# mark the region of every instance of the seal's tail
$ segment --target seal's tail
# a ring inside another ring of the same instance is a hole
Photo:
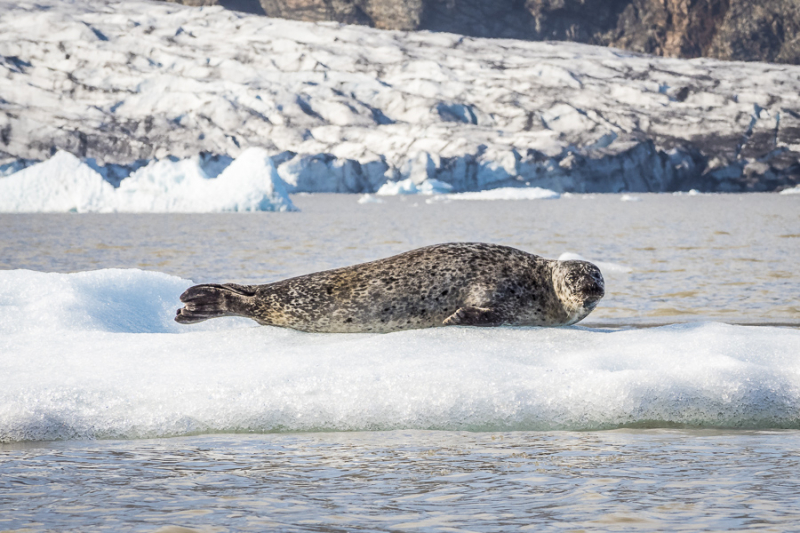
[[[212,318],[227,316],[250,316],[256,287],[233,284],[204,284],[191,287],[180,296],[180,300],[185,304],[183,308],[178,309],[174,321],[184,324],[190,324],[200,322]]]

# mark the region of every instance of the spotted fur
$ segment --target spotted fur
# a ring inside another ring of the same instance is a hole
[[[220,316],[246,316],[261,324],[285,327],[312,332],[386,332],[453,325],[492,326],[560,326],[574,324],[589,314],[604,295],[604,283],[599,268],[585,261],[552,261],[510,247],[480,243],[450,243],[424,247],[381,260],[301,276],[265,285],[208,284],[191,287],[180,296],[185,307],[178,310],[175,320],[181,323],[193,323]]]

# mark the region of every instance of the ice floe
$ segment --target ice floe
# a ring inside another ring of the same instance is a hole
[[[620,201],[627,202],[638,202],[642,201],[640,197],[632,195],[624,194],[620,197]]]
[[[451,200],[529,200],[552,199],[558,199],[561,195],[554,191],[537,187],[525,188],[513,188],[508,187],[474,192],[466,192],[447,195],[447,198]]]
[[[425,179],[418,183],[411,178],[394,182],[388,182],[381,186],[375,194],[385,196],[418,194],[429,195],[446,193],[452,191],[453,187],[449,184],[435,179]]]
[[[67,152],[60,151],[46,161],[29,167],[0,180],[0,212],[209,212],[232,211],[290,211],[296,209],[288,196],[285,183],[278,175],[270,156],[263,148],[249,148],[225,168],[223,164],[209,164],[196,157],[183,160],[168,159],[155,161],[138,169],[120,183],[116,189],[89,165]]]
[[[172,322],[179,295],[192,282],[160,273],[135,270],[104,270],[70,274],[0,271],[0,442],[61,439],[162,437],[211,432],[243,432],[398,429],[403,428],[467,430],[590,430],[630,426],[641,427],[674,426],[742,428],[800,428],[800,331],[785,328],[733,326],[717,323],[675,325],[649,329],[609,330],[582,328],[443,328],[378,335],[312,334],[256,325],[246,319],[219,319],[185,327]]]
[[[679,191],[673,192],[673,195],[678,196],[684,196],[682,195],[691,196],[698,196],[704,194],[699,191],[695,189],[692,189],[688,191]]]
[[[358,200],[358,204],[379,204],[384,203],[384,200],[375,196],[371,194],[365,194],[360,196]]]

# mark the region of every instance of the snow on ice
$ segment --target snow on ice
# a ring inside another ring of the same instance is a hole
[[[693,427],[761,428],[800,428],[800,332],[791,329],[694,323],[646,329],[610,330],[584,328],[442,328],[385,334],[312,334],[256,325],[245,318],[218,319],[187,327],[172,321],[180,293],[192,282],[157,272],[112,269],[71,274],[42,273],[20,270],[0,271],[0,352],[8,356],[0,358],[0,442],[61,439],[162,437],[208,432],[243,432],[400,429],[501,430],[586,430],[633,426],[687,425]]]

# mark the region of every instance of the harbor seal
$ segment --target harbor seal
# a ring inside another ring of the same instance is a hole
[[[176,322],[189,324],[220,316],[245,316],[263,325],[286,327],[311,332],[386,332],[453,325],[472,326],[562,326],[574,324],[586,317],[604,295],[604,281],[600,270],[590,262],[550,260],[506,246],[480,243],[449,243],[424,247],[380,260],[301,276],[263,285],[205,284],[191,287],[179,297],[185,306],[177,310]]]

